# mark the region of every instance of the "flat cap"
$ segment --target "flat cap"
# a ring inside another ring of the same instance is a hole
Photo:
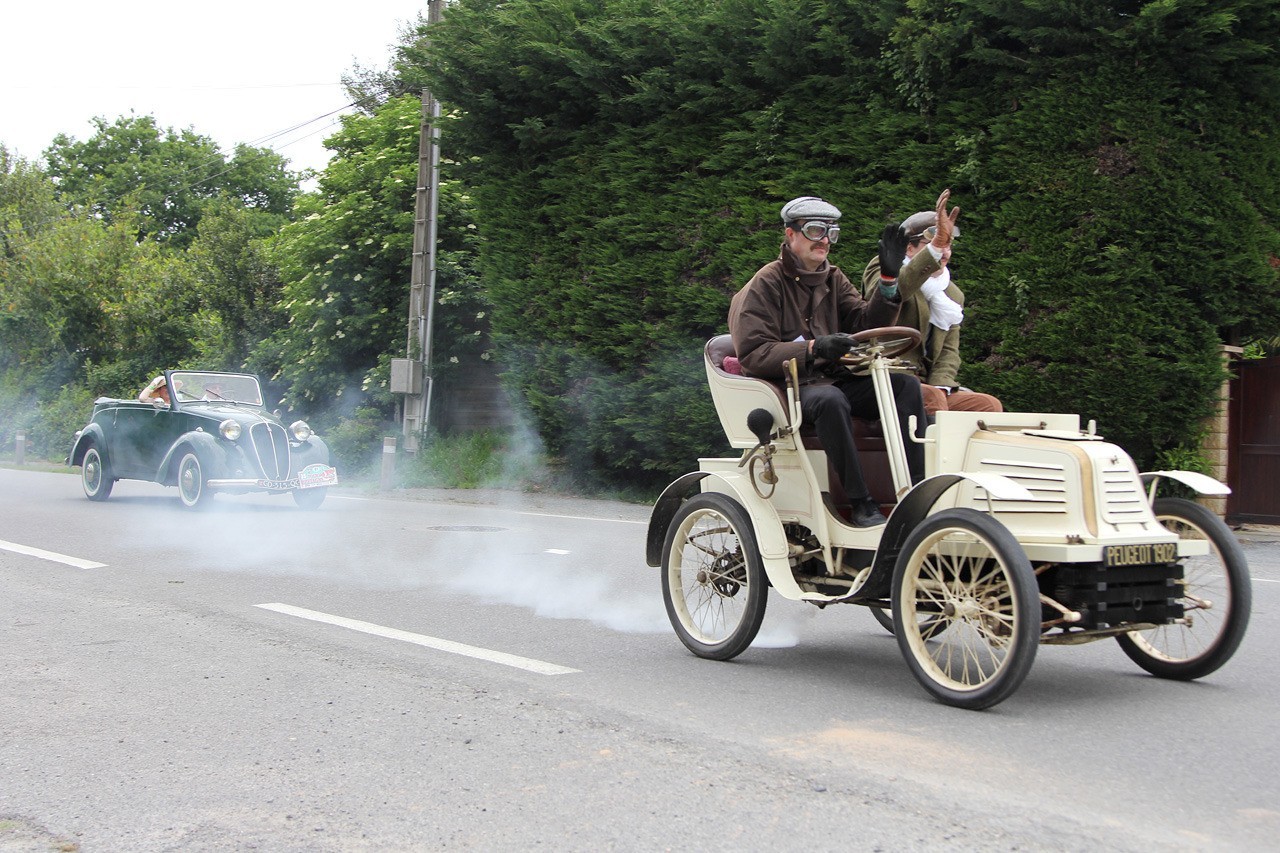
[[[927,228],[935,226],[937,222],[937,211],[922,211],[912,215],[903,221],[901,227],[909,239],[919,238]],[[954,226],[952,232],[954,236],[960,236],[960,230],[958,226]]]
[[[833,205],[820,198],[807,196],[796,198],[786,203],[779,212],[783,223],[812,219],[838,221],[841,216],[840,210]]]

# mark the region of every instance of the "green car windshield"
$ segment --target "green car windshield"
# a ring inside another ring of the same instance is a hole
[[[201,401],[214,402],[230,402],[258,406],[262,405],[261,391],[256,377],[252,375],[179,371],[175,371],[170,374],[179,404]]]

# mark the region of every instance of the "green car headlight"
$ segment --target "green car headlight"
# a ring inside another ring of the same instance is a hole
[[[313,431],[305,421],[299,420],[290,425],[290,429],[295,438],[299,441],[305,441],[313,435]]]
[[[220,431],[222,436],[228,440],[235,441],[242,435],[242,428],[240,423],[233,419],[226,419],[220,425]]]

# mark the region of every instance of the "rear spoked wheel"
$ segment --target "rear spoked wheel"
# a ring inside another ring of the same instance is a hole
[[[876,622],[892,635],[894,633],[894,629],[892,611],[883,609],[878,607],[869,607],[870,610]]]
[[[1219,517],[1201,505],[1180,498],[1159,498],[1152,507],[1158,520],[1181,539],[1208,541],[1209,554],[1184,558],[1183,598],[1185,622],[1117,636],[1117,641],[1128,656],[1146,671],[1159,677],[1182,680],[1196,679],[1217,670],[1235,653],[1246,631],[1251,609],[1251,586],[1244,552],[1233,534]]]
[[[892,636],[895,632],[892,609],[885,609],[877,607],[868,607],[877,623],[881,625]],[[923,630],[929,626],[924,626]]]
[[[929,516],[908,536],[895,567],[892,592],[895,637],[910,669],[927,691],[946,704],[969,709],[985,709],[1011,696],[1029,672],[1037,650],[1041,622],[1038,586],[1026,554],[1008,529],[987,514],[960,507]]]
[[[696,656],[727,661],[744,651],[753,641],[761,626],[767,601],[767,584],[750,519],[739,503],[726,495],[705,492],[690,499],[677,510],[668,528],[662,559],[662,589],[668,617],[681,640]]]

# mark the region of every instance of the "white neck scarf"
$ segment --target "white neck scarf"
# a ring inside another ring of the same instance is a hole
[[[945,292],[950,283],[950,275],[948,267],[943,267],[940,274],[929,277],[921,287],[921,294],[924,295],[930,306],[930,323],[944,331],[963,322],[963,307],[950,298]]]

